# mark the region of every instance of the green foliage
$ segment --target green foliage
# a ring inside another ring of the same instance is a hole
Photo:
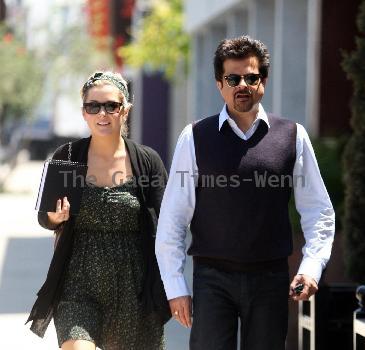
[[[187,70],[189,51],[189,36],[183,31],[183,9],[181,0],[161,0],[153,2],[150,13],[143,19],[142,26],[138,29],[135,40],[130,44],[119,49],[119,53],[128,65],[138,68],[147,67],[152,70],[162,70],[168,80],[172,80],[176,72],[178,64],[183,64],[186,72]]]
[[[342,226],[341,220],[343,215],[344,199],[344,187],[342,179],[342,156],[346,140],[346,138],[337,139],[331,138],[321,138],[312,141],[312,143],[318,163],[322,177],[332,202],[336,215],[336,231],[340,231]],[[289,212],[294,232],[301,232],[300,218],[295,208],[294,199],[291,198],[289,209]]]
[[[346,244],[345,248],[346,258],[347,272],[350,278],[359,283],[364,283],[365,279],[365,64],[365,0],[360,5],[357,21],[357,25],[362,37],[356,37],[356,50],[350,53],[344,54],[343,67],[348,77],[353,83],[354,92],[351,104],[352,112],[351,124],[353,131],[351,136],[346,146],[343,159],[344,163],[345,199],[344,230],[346,237]]]
[[[45,84],[47,81],[47,88],[52,90],[55,97],[63,89],[76,91],[81,87],[74,85],[85,80],[94,70],[112,68],[113,62],[110,49],[100,50],[95,42],[81,26],[70,26],[57,33],[49,33],[51,39],[48,44],[41,47],[36,47],[32,50],[27,49],[25,43],[10,32],[8,28],[0,27],[0,76],[2,77],[0,87],[0,137],[6,121],[23,118],[31,118],[33,109],[39,105]],[[45,28],[40,28],[32,34],[36,36],[47,32]]]
[[[0,131],[6,119],[11,117],[16,118],[20,118],[24,116],[29,115],[30,111],[37,101],[41,91],[43,75],[40,65],[33,52],[26,49],[24,43],[16,37],[3,26],[0,29],[0,74],[1,78],[0,91]]]

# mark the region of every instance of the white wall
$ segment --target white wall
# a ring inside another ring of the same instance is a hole
[[[281,96],[282,101],[280,114],[286,117],[305,124],[305,117],[307,66],[306,64],[307,54],[307,0],[284,0],[283,29],[282,63]]]
[[[189,32],[193,32],[197,30],[205,25],[217,16],[220,15],[234,6],[240,2],[240,0],[185,0],[186,24],[186,30]]]

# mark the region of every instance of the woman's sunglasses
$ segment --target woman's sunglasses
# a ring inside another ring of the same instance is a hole
[[[97,114],[101,111],[101,107],[104,107],[105,112],[111,114],[117,113],[120,111],[120,107],[124,104],[123,103],[112,101],[108,101],[104,103],[95,102],[83,103],[83,107],[88,114]]]
[[[231,87],[235,87],[239,85],[242,79],[244,80],[247,85],[254,86],[258,85],[261,79],[261,74],[250,73],[248,74],[242,75],[234,74],[230,74],[226,76],[224,76],[224,78],[229,86]]]

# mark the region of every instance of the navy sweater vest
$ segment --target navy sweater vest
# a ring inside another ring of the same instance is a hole
[[[255,133],[248,141],[243,140],[236,135],[226,121],[219,132],[219,116],[215,115],[197,122],[193,128],[196,159],[199,172],[198,185],[196,189],[196,205],[191,224],[192,242],[187,254],[199,257],[224,260],[240,264],[248,264],[266,262],[285,258],[292,253],[292,237],[288,211],[288,203],[290,199],[293,183],[293,169],[296,158],[296,126],[294,122],[269,115],[270,129],[262,119]]]

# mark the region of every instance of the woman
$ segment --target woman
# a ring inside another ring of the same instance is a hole
[[[62,229],[45,283],[42,287],[28,320],[33,320],[31,330],[42,338],[53,316],[59,344],[63,350],[90,350],[98,347],[104,350],[148,350],[163,349],[163,325],[171,316],[154,255],[154,240],[157,218],[166,181],[166,171],[157,153],[148,147],[139,145],[126,138],[126,122],[130,106],[127,84],[120,74],[109,72],[97,72],[88,79],[81,91],[83,102],[82,114],[90,130],[91,137],[71,143],[71,160],[88,164],[87,178],[88,185],[84,187],[80,211],[77,216],[70,215],[70,204],[66,197],[57,201],[56,212],[38,213],[40,225],[50,229]],[[69,153],[69,145],[63,145],[56,150],[53,158],[67,160]]]

